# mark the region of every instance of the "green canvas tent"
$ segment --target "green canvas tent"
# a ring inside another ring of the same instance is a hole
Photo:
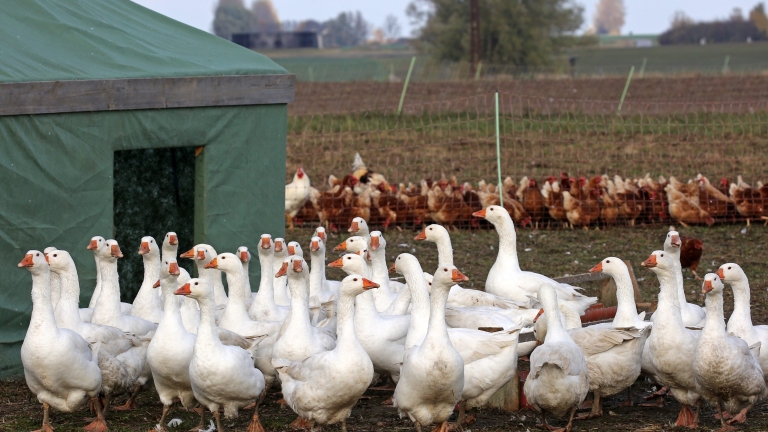
[[[22,2],[0,2],[0,185],[0,271],[4,275],[0,293],[0,377],[20,375],[19,349],[29,323],[31,276],[16,266],[26,251],[53,245],[71,252],[79,271],[81,286],[81,305],[87,303],[95,283],[93,256],[85,247],[92,235],[112,236],[113,228],[113,163],[114,151],[146,148],[203,147],[195,162],[194,241],[208,243],[223,251],[233,251],[241,244],[257,243],[260,233],[282,234],[287,104],[293,100],[294,77],[266,57],[158,14],[127,0],[26,0]],[[258,266],[251,266],[252,277],[258,273]]]

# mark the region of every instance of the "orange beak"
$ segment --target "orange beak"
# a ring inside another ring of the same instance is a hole
[[[363,288],[364,290],[368,290],[374,288],[378,288],[381,286],[380,285],[374,282],[367,279],[363,278]]]
[[[160,287],[160,280],[158,280],[153,284],[153,288],[157,288]]]
[[[44,257],[47,263],[49,263],[49,258],[47,254],[44,254]]]
[[[705,280],[702,287],[702,293],[705,294],[709,292],[713,289],[713,286],[710,280]]]
[[[456,283],[468,281],[469,279],[468,277],[463,274],[457,269],[453,269],[452,272],[452,281]]]
[[[485,218],[486,216],[486,210],[484,209],[473,213],[472,216],[480,218]]]
[[[319,231],[318,233],[317,231],[317,235],[324,243],[326,240],[326,233],[323,231]]]
[[[205,258],[205,251],[201,249],[197,251],[197,260],[204,260]]]
[[[178,245],[178,239],[176,235],[170,235],[169,240],[169,244],[172,245]]]
[[[168,269],[169,274],[176,276],[179,276],[180,274],[180,270],[177,263],[176,262],[172,262],[169,266],[169,271]]]
[[[26,254],[24,258],[18,265],[18,267],[23,268],[28,267],[26,268],[32,267],[34,266],[32,254]]]
[[[673,235],[671,239],[671,245],[675,247],[680,247],[682,243],[680,237],[676,235]]]
[[[215,258],[203,267],[206,269],[214,268],[217,268],[217,258]]]
[[[724,280],[724,272],[722,268],[719,268],[716,273],[718,277],[722,280]]]
[[[311,252],[315,252],[319,250],[320,249],[319,242],[317,241],[312,241],[311,244],[310,248]]]
[[[295,255],[295,247],[290,245],[287,248],[289,256],[291,255]]]
[[[371,236],[370,241],[370,249],[375,251],[376,250],[380,247],[380,241],[378,236]]]
[[[539,311],[533,320],[534,323],[538,322],[537,321],[544,312],[544,310],[543,308],[539,310]]]
[[[112,245],[111,248],[111,255],[112,257],[121,258],[123,257],[123,255],[118,245]]]
[[[88,246],[87,247],[88,250],[95,250],[98,248],[98,244],[96,240],[91,240]]]
[[[288,264],[287,262],[283,262],[279,270],[276,274],[275,277],[277,278],[285,276],[287,273]]]
[[[357,222],[353,221],[351,224],[349,230],[348,228],[348,232],[353,233],[358,232],[359,230],[359,225]]]
[[[148,242],[141,242],[140,248],[138,252],[141,255],[147,254],[151,251],[150,250]]]
[[[181,254],[180,257],[181,258],[190,258],[190,259],[195,257],[195,252],[194,248],[188,251]]]
[[[591,273],[601,272],[603,271],[602,266],[602,261],[588,271]]]
[[[175,291],[174,294],[179,295],[190,295],[191,293],[191,288],[189,283],[186,283]]]
[[[240,254],[240,260],[244,263],[250,262],[249,261],[249,253],[246,251],[242,251]]]
[[[648,259],[642,262],[641,265],[648,268],[653,268],[657,266],[657,262],[656,257],[655,255],[651,255]]]
[[[283,248],[283,242],[281,241],[277,241],[279,242],[275,242],[275,252],[282,252]]]
[[[328,267],[337,268],[342,268],[343,266],[343,258],[340,258],[328,264]]]
[[[333,249],[335,250],[333,251],[345,251],[347,250],[346,241],[344,241]]]
[[[395,264],[392,264],[389,268],[389,273],[396,273],[396,269]]]
[[[262,238],[261,241],[261,245],[262,249],[269,249],[271,245],[271,243],[270,238]]]
[[[303,270],[302,260],[297,259],[293,261],[293,268],[292,266],[293,271],[297,273],[301,273]]]
[[[426,240],[426,229],[423,229],[414,239],[414,240],[419,241]]]

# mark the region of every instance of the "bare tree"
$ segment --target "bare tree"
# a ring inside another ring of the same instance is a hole
[[[396,16],[392,15],[388,15],[385,20],[383,28],[386,39],[396,39],[400,36],[402,29]]]
[[[671,24],[671,28],[680,28],[689,26],[694,23],[693,19],[688,16],[685,12],[681,11],[676,11],[673,16]]]
[[[623,0],[600,0],[597,6],[593,19],[593,25],[598,34],[611,34],[615,35],[620,34],[620,31],[625,22],[625,10]]]

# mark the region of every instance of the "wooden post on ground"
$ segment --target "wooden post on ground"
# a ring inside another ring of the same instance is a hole
[[[617,306],[616,290],[616,286],[613,278],[609,278],[603,284],[599,300],[605,307]],[[635,303],[642,303],[643,301],[633,269],[630,261],[624,259],[624,261],[628,268],[631,281],[633,286]]]
[[[488,406],[500,409],[509,412],[517,411],[520,409],[519,384],[519,372],[516,370],[512,378],[495,393],[491,397],[488,402]]]

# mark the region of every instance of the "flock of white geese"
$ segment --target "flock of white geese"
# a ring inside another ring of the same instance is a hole
[[[261,276],[258,291],[252,293],[248,276],[250,250],[217,254],[210,245],[199,244],[179,257],[195,261],[199,277],[194,279],[176,263],[178,238],[169,232],[159,246],[151,236],[142,238],[140,249],[146,269],[143,282],[133,304],[121,303],[116,261],[123,255],[117,241],[95,236],[87,247],[95,254],[98,281],[88,308],[78,308],[80,289],[77,270],[69,253],[55,248],[28,251],[19,265],[31,272],[33,311],[21,352],[26,382],[45,409],[41,431],[52,431],[49,408],[70,413],[88,400],[96,419],[84,428],[90,432],[104,431],[112,397],[131,394],[126,404],[112,409],[131,409],[138,390],[152,382],[164,407],[157,429],[166,431],[165,420],[174,400],[201,413],[199,429],[204,429],[205,408],[214,415],[216,430],[223,431],[221,414],[230,419],[247,406],[254,408],[248,432],[264,431],[257,412],[269,388],[279,384],[284,400],[299,416],[293,425],[314,429],[340,422],[343,431],[353,406],[378,377],[388,377],[395,389],[390,403],[418,429],[435,424],[435,431],[448,431],[447,421],[459,404],[458,424],[468,424],[488,399],[515,376],[519,356],[530,356],[530,371],[523,388],[528,405],[541,414],[542,426],[552,430],[545,415],[570,416],[565,430],[570,430],[577,407],[593,392],[592,410],[580,418],[602,416],[601,398],[628,390],[642,372],[683,404],[676,425],[696,427],[702,400],[715,404],[722,427],[746,420],[746,413],[767,393],[763,371],[768,369],[767,326],[752,326],[748,278],[737,264],[726,264],[704,278],[705,309],[685,301],[679,257],[680,236],[671,230],[662,250],[654,251],[642,265],[656,273],[660,283],[658,308],[649,321],[637,312],[628,268],[620,258],[607,257],[590,271],[608,273],[616,281],[618,306],[614,320],[582,328],[579,317],[598,300],[545,276],[521,270],[517,258],[515,226],[503,207],[491,206],[474,214],[494,224],[499,236],[498,258],[487,276],[485,291],[463,289],[459,284],[468,280],[454,265],[449,233],[440,225],[429,225],[415,238],[436,243],[440,263],[434,274],[424,273],[416,256],[403,252],[388,268],[385,257],[386,241],[379,231],[370,232],[364,219],[353,219],[350,237],[335,248],[346,253],[329,264],[349,274],[341,281],[326,280],[326,233],[319,227],[310,241],[310,267],[299,244],[262,235],[257,247]],[[733,287],[735,308],[726,325],[723,313],[723,281]],[[538,341],[520,342],[520,333],[534,333]],[[394,271],[403,276],[405,283],[389,279]],[[225,274],[229,292],[224,289],[221,272]]]

